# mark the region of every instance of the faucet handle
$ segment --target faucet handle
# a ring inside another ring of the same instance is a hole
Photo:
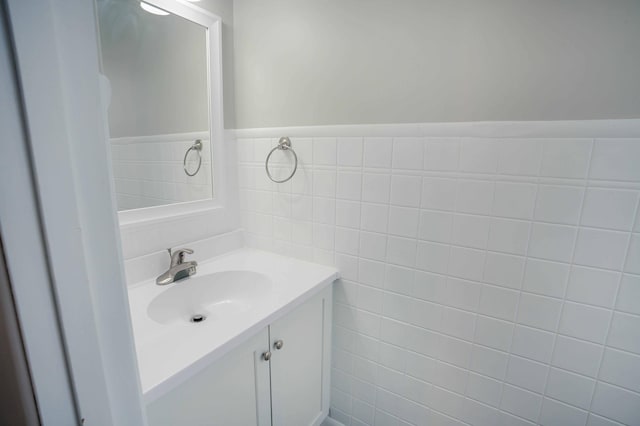
[[[179,249],[176,249],[171,255],[171,265],[172,267],[179,264],[183,263],[185,254],[192,254],[195,252],[191,249],[187,248],[183,248]]]

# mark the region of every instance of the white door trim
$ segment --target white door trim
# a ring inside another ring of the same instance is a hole
[[[12,291],[30,373],[41,424],[75,424],[78,419],[75,401],[68,371],[63,338],[60,332],[58,314],[50,279],[45,243],[42,237],[38,202],[32,175],[28,141],[24,130],[22,108],[14,66],[4,8],[0,2],[0,92],[3,96],[0,118],[0,205],[0,233],[2,237],[7,270],[12,287]]]
[[[31,210],[35,215],[39,207],[46,252],[39,254],[48,261],[53,290],[52,311],[56,306],[79,416],[89,425],[145,425],[145,420],[130,321],[117,222],[111,185],[104,119],[101,108],[94,3],[81,0],[44,0],[38,1],[6,0],[19,78],[37,198],[40,203]],[[28,265],[38,253],[23,254],[21,260]],[[56,393],[42,393],[44,399],[57,397]],[[45,422],[45,424],[73,424],[67,421]],[[13,177],[10,183],[20,186]],[[39,373],[34,375],[36,380],[42,379]],[[30,172],[27,165],[21,172]]]

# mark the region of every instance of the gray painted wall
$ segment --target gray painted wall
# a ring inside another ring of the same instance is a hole
[[[236,128],[305,125],[506,120],[539,120],[640,118],[640,0],[400,0],[234,0],[234,8]]]

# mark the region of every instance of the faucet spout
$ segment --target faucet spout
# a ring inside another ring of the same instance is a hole
[[[161,275],[157,277],[156,282],[157,285],[165,285],[176,282],[195,274],[197,265],[197,261],[184,261],[184,254],[193,254],[193,250],[189,249],[177,249],[171,256],[171,261],[169,269]]]

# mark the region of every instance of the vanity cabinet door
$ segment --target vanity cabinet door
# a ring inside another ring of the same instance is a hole
[[[273,426],[295,426],[318,425],[327,416],[329,404],[329,384],[331,297],[331,285],[327,289],[270,326],[271,350],[271,389]]]
[[[271,422],[269,391],[269,362],[264,360],[262,354],[270,348],[267,328],[185,382],[147,406],[149,426],[178,426],[182,425],[205,426],[269,426]]]

